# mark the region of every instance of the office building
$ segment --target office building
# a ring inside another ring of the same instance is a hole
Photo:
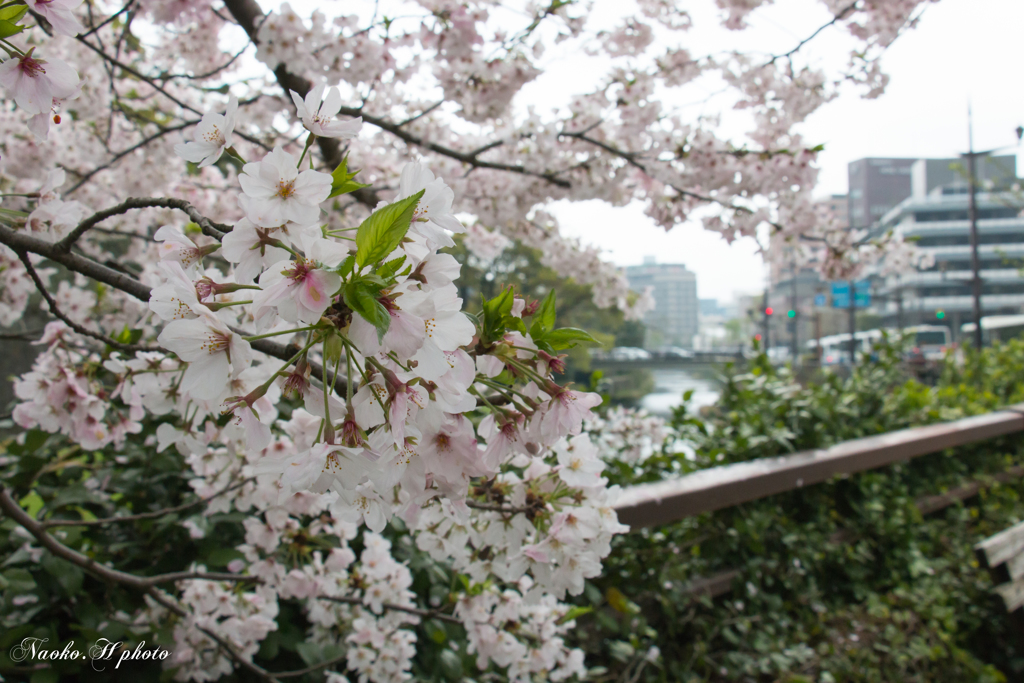
[[[916,193],[921,197],[942,186],[966,185],[966,173],[961,158],[931,159],[899,158],[865,158],[849,163],[848,168],[849,191],[848,195],[849,225],[855,228],[869,228],[877,223],[899,203]],[[976,173],[981,186],[992,185],[996,186],[1005,185],[1007,180],[1016,176],[1014,155],[999,157],[979,158]]]
[[[639,292],[651,287],[655,305],[654,309],[647,312],[644,319],[647,329],[645,344],[648,348],[663,346],[679,346],[685,348],[693,348],[693,341],[698,329],[698,317],[699,305],[697,295],[696,275],[681,264],[656,264],[655,257],[645,257],[643,265],[626,267],[626,275],[632,289]]]
[[[972,274],[967,182],[933,160],[920,160],[913,169],[913,194],[886,214],[873,231],[879,234],[895,229],[935,261],[923,269],[884,278],[876,288],[878,302],[876,308],[887,325],[948,324],[956,338],[963,323],[973,321]],[[977,192],[977,220],[983,315],[1018,314],[1024,311],[1024,220],[1020,215],[1024,204],[1024,196],[1019,190],[1007,189],[1016,175],[1015,157],[1001,157],[979,163],[980,185],[994,190]]]

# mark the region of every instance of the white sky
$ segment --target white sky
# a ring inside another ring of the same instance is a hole
[[[847,85],[840,97],[823,107],[797,129],[810,144],[824,143],[817,196],[847,193],[847,162],[869,156],[889,157],[954,156],[967,147],[966,108],[969,99],[973,104],[976,149],[1016,146],[1015,127],[1024,122],[1024,89],[1020,85],[1021,31],[1024,26],[1024,0],[942,0],[927,7],[919,26],[901,37],[883,57],[883,69],[892,77],[886,93],[876,100],[862,100],[859,90]],[[736,294],[763,290],[765,270],[751,239],[730,245],[695,222],[665,232],[644,215],[640,204],[614,209],[598,201],[576,203],[563,202],[553,207],[565,233],[602,249],[607,259],[622,266],[641,263],[645,255],[655,255],[659,262],[680,262],[696,272],[699,297],[728,301]],[[786,52],[829,20],[829,13],[818,0],[780,0],[749,15],[750,30],[729,33],[719,25],[713,0],[676,0],[694,18],[694,29],[683,35],[684,45],[695,56],[735,49],[768,54]],[[516,101],[518,108],[533,104],[543,111],[566,100],[568,95],[589,90],[606,70],[607,62],[582,55],[578,46],[569,41],[550,48],[541,61],[546,73],[523,89]],[[729,111],[729,103],[721,98],[702,101],[720,87],[708,82],[671,99],[687,115],[723,113],[723,128],[739,142],[750,125],[746,115]],[[853,42],[841,28],[826,29],[800,52],[800,59],[834,74],[845,65]],[[589,28],[611,27],[619,16],[634,11],[631,0],[595,0]],[[332,3],[292,0],[293,7],[303,14],[316,7],[332,13],[372,13],[371,1]],[[280,0],[261,0],[264,9],[278,5]]]
[[[1014,128],[1024,122],[1024,88],[1020,87],[1021,31],[1024,26],[1024,3],[1019,0],[943,0],[927,8],[918,27],[900,38],[883,58],[883,68],[892,78],[885,94],[877,100],[864,100],[851,88],[822,108],[798,129],[810,142],[826,145],[820,157],[821,173],[817,195],[846,194],[848,161],[870,156],[886,157],[953,156],[967,148],[966,112],[968,99],[973,103],[975,148],[986,149],[1017,144]],[[763,290],[764,270],[751,239],[731,244],[691,223],[666,233],[644,216],[640,206],[612,209],[596,201],[574,206],[560,206],[557,211],[565,232],[603,249],[608,259],[622,266],[641,263],[645,255],[655,255],[659,262],[680,262],[697,273],[698,296],[726,301],[739,293]],[[775,51],[786,51],[829,19],[819,4],[800,0],[778,0],[776,5],[752,14],[747,35],[757,47],[775,45]],[[810,58],[843,65],[850,44],[839,30],[830,27],[804,48]],[[736,39],[723,30],[701,30],[699,24],[690,35],[700,33],[706,42]]]

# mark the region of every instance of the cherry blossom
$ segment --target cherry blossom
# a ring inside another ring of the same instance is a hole
[[[194,140],[189,142],[175,145],[174,150],[176,154],[187,161],[195,163],[201,168],[213,164],[219,159],[226,149],[232,146],[234,126],[238,105],[238,99],[232,95],[229,99],[225,115],[210,112],[204,115],[194,131]]]
[[[0,87],[5,88],[21,109],[31,114],[48,114],[54,101],[74,97],[78,93],[79,75],[62,60],[54,58],[46,60],[34,56],[35,47],[27,53],[9,59],[0,65]]]
[[[296,107],[298,116],[302,121],[304,126],[309,132],[318,137],[348,139],[357,136],[362,124],[361,118],[352,119],[347,121],[335,120],[341,107],[341,95],[336,87],[331,87],[327,92],[326,100],[323,100],[326,84],[321,84],[311,89],[304,99],[295,92],[290,90],[291,97]]]
[[[312,170],[297,171],[297,157],[277,147],[260,161],[246,164],[239,179],[244,195],[239,199],[247,218],[259,227],[278,227],[290,221],[303,225],[308,225],[316,221],[320,214],[319,203],[325,200],[330,193],[331,175]]]

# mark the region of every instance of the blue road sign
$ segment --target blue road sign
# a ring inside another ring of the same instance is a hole
[[[848,308],[850,305],[850,291],[849,283],[845,282],[837,282],[831,284],[832,294],[832,306],[835,308]],[[870,282],[866,280],[855,282],[854,301],[855,308],[865,308],[869,306],[871,301],[870,292]]]
[[[823,294],[817,294],[814,299],[814,306],[819,307],[824,307],[826,304],[826,296]]]

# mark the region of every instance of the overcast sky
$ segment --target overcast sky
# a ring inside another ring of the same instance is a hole
[[[824,143],[818,196],[847,193],[847,163],[868,156],[886,157],[953,156],[967,148],[967,100],[973,102],[976,149],[1017,145],[1014,129],[1024,121],[1024,90],[1021,86],[1021,32],[1024,27],[1024,3],[1020,0],[943,0],[927,8],[918,27],[900,38],[884,57],[883,66],[892,79],[885,94],[875,100],[864,100],[851,88],[816,113],[799,129],[809,141]],[[665,233],[644,216],[640,206],[610,210],[596,201],[580,206],[561,206],[557,212],[565,231],[603,249],[610,260],[623,266],[641,263],[645,255],[655,255],[660,262],[681,262],[697,273],[699,297],[729,300],[738,292],[755,292],[763,288],[764,270],[751,240],[729,244],[693,223]],[[753,13],[745,40],[756,49],[772,50],[797,43],[828,19],[819,3],[800,0],[778,0],[776,5]],[[806,49],[812,62],[834,65],[848,53],[850,44],[837,29],[827,29]],[[736,38],[707,26],[691,32],[706,46]]]
[[[1024,122],[1024,92],[1020,77],[1024,0],[942,0],[929,4],[918,27],[899,38],[883,58],[883,68],[892,78],[886,93],[876,100],[862,100],[858,89],[847,86],[840,97],[823,107],[798,129],[811,144],[824,143],[817,196],[847,193],[847,162],[869,156],[894,157],[951,156],[967,149],[967,100],[973,102],[976,149],[1016,146],[1015,127]],[[764,268],[750,239],[730,245],[694,222],[665,233],[644,216],[640,205],[612,209],[597,200],[553,207],[566,233],[601,248],[609,260],[620,265],[639,264],[647,254],[662,262],[682,263],[697,273],[699,297],[729,300],[737,293],[752,293],[764,289]],[[694,18],[694,29],[683,35],[684,45],[694,56],[736,49],[744,52],[783,53],[832,18],[819,0],[780,0],[750,15],[751,30],[729,33],[718,24],[718,12],[712,0],[676,0]],[[570,41],[549,48],[541,60],[546,73],[526,86],[515,102],[521,109],[530,103],[543,110],[595,85],[608,66],[585,55]],[[746,114],[729,112],[729,102],[704,97],[720,87],[713,83],[679,94],[683,113],[694,116],[724,111],[723,125],[727,134],[739,142],[750,124]],[[800,51],[799,58],[833,73],[845,65],[854,43],[843,30],[832,27],[825,30]],[[611,27],[625,13],[635,11],[631,0],[595,0],[590,27]],[[328,3],[310,0],[291,0],[300,13],[319,8],[330,14],[355,12],[369,16],[375,5],[368,0]],[[265,9],[281,4],[279,0],[260,0]],[[423,14],[420,7],[409,14]]]

